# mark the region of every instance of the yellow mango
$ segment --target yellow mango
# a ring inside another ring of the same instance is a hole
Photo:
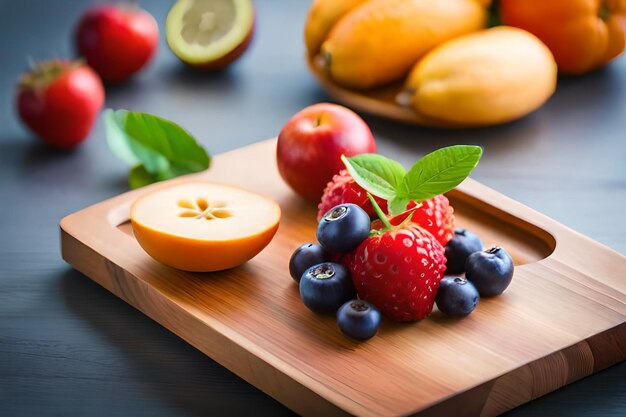
[[[406,83],[406,94],[410,94],[408,102],[420,113],[432,118],[457,123],[483,125],[499,124],[519,118],[540,107],[555,92],[557,77],[557,66],[549,49],[532,34],[517,28],[501,26],[460,37],[444,43],[426,55],[413,69]]]
[[[327,71],[335,82],[351,88],[366,89],[384,85],[403,78],[423,55],[436,46],[450,39],[484,28],[487,12],[478,0],[372,0],[361,5],[347,14],[333,26],[327,40],[321,45],[321,52]]]
[[[368,0],[314,0],[309,10],[306,21],[304,35],[306,47],[310,56],[316,55],[319,51],[320,47],[328,35],[334,24],[353,9]]]

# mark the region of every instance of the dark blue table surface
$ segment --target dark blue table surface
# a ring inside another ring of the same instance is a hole
[[[76,18],[92,0],[0,1],[0,416],[164,415],[169,416],[240,415],[290,415],[290,411],[65,264],[59,255],[58,222],[65,215],[127,190],[126,169],[107,149],[101,119],[86,143],[74,152],[57,152],[38,143],[17,121],[13,108],[14,84],[29,60],[72,56],[71,31]],[[379,150],[408,164],[422,154],[450,143],[483,144],[486,152],[474,178],[625,254],[626,232],[623,213],[626,206],[626,58],[621,58],[606,69],[578,78],[560,78],[557,94],[539,111],[519,121],[504,126],[468,131],[441,131],[401,125],[365,116],[379,142]],[[158,55],[149,68],[127,84],[107,90],[106,106],[151,112],[171,118],[190,130],[214,154],[275,136],[293,113],[312,103],[329,100],[306,70],[301,32],[309,1],[257,0],[258,30],[250,51],[225,73],[203,74],[187,70],[168,50],[162,33]],[[509,416],[626,416],[626,366],[625,362],[511,411]],[[143,1],[143,6],[154,14],[162,29],[170,1]]]

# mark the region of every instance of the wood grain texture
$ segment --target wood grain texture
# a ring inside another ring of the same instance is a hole
[[[244,187],[273,197],[284,211],[281,226],[273,242],[252,261],[236,269],[212,274],[186,273],[160,265],[142,251],[126,224],[129,205],[140,195],[167,185],[157,184],[116,197],[69,216],[61,221],[63,257],[74,267],[254,385],[301,414],[312,415],[438,415],[494,415],[514,407],[626,358],[626,283],[623,279],[626,263],[625,257],[474,181],[466,181],[450,195],[459,224],[476,231],[487,244],[498,242],[508,249],[517,265],[513,284],[502,296],[482,301],[476,311],[465,320],[448,320],[435,311],[430,318],[407,326],[384,321],[378,336],[366,343],[355,343],[340,334],[332,317],[316,317],[303,306],[286,268],[290,253],[298,244],[314,239],[315,209],[297,198],[280,179],[274,164],[275,141],[271,140],[217,156],[210,171],[193,176]]]

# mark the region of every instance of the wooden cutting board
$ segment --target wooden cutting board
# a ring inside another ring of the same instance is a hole
[[[626,258],[621,255],[470,179],[448,195],[455,208],[457,224],[475,231],[487,245],[500,244],[511,253],[517,266],[512,284],[502,296],[483,300],[469,317],[459,320],[446,319],[436,309],[430,317],[414,324],[400,324],[384,321],[377,337],[361,344],[341,335],[333,318],[316,316],[304,307],[286,267],[291,253],[301,243],[315,240],[315,208],[299,199],[280,179],[275,162],[275,140],[269,140],[215,157],[211,170],[132,191],[72,214],[61,221],[62,255],[68,263],[241,377],[300,414],[382,416],[418,414],[422,416],[495,415],[626,359]],[[217,273],[187,273],[161,265],[148,256],[135,240],[128,222],[129,205],[140,195],[189,178],[200,178],[244,187],[273,197],[283,209],[282,223],[274,240],[263,252],[242,267]]]

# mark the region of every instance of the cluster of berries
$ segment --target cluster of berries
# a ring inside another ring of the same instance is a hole
[[[477,236],[464,229],[454,229],[453,209],[444,195],[439,195],[421,203],[410,203],[404,213],[391,218],[384,217],[372,222],[370,216],[387,204],[384,200],[369,199],[365,190],[355,183],[346,171],[342,171],[328,184],[319,207],[317,236],[318,243],[304,243],[293,254],[289,263],[290,274],[299,285],[301,298],[308,308],[318,314],[336,314],[339,327],[345,334],[356,339],[365,340],[375,335],[380,324],[381,314],[395,321],[404,322],[419,320],[431,314],[435,301],[440,312],[453,317],[466,316],[474,310],[481,296],[492,296],[502,293],[510,282],[513,274],[513,262],[504,249],[497,247],[483,251],[483,244]],[[452,274],[466,273],[467,279],[456,276],[443,278],[445,272]]]
[[[341,330],[348,336],[361,340],[369,339],[377,332],[381,319],[381,314],[375,306],[364,300],[356,298],[357,292],[353,283],[350,272],[344,263],[342,258],[354,250],[368,237],[370,230],[370,216],[357,205],[348,203],[336,206],[323,216],[319,223],[316,236],[320,244],[307,243],[296,249],[290,260],[289,267],[291,276],[299,283],[300,295],[305,305],[314,312],[320,314],[328,314],[337,313],[337,322]]]

